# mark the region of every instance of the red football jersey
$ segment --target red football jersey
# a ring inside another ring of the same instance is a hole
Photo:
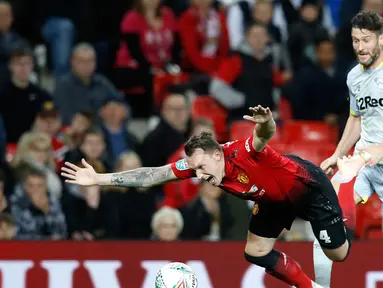
[[[252,145],[253,135],[249,138],[226,143],[222,145],[225,158],[225,175],[220,186],[225,191],[244,199],[257,200],[262,197],[266,200],[277,201],[294,200],[296,195],[304,191],[306,187],[305,183],[309,183],[313,181],[308,171],[303,167],[289,158],[280,154],[275,151],[268,145],[260,152],[255,151]],[[175,163],[172,163],[172,169],[176,176],[181,179],[191,178],[195,176],[195,172],[189,168],[185,158]]]

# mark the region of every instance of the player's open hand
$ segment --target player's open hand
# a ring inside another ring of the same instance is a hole
[[[255,107],[251,107],[248,109],[252,112],[252,116],[247,115],[243,116],[243,119],[257,123],[261,124],[267,122],[273,118],[271,110],[267,107],[268,108],[264,108],[260,105],[259,105]]]
[[[93,167],[84,160],[83,158],[81,162],[84,167],[84,168],[79,167],[71,163],[67,162],[65,162],[65,166],[60,170],[62,170],[61,175],[65,178],[66,178],[65,182],[73,184],[77,184],[83,186],[88,186],[97,185],[98,183],[98,175],[95,171]]]
[[[365,166],[365,162],[363,158],[358,155],[353,155],[355,156],[345,156],[341,158],[339,158],[338,157],[337,164],[342,180],[346,182],[350,181],[360,173]]]

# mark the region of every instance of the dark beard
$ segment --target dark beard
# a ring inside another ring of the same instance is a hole
[[[372,54],[369,62],[364,64],[361,64],[366,68],[368,68],[372,66],[376,61],[378,59],[380,55],[380,47],[381,46],[377,45],[373,52],[373,54]]]

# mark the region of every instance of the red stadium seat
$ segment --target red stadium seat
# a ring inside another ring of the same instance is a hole
[[[359,237],[363,239],[383,239],[382,226],[383,221],[382,212],[382,203],[378,196],[374,193],[364,205],[360,205],[357,209],[357,222],[355,234]]]
[[[285,122],[283,126],[283,136],[286,143],[306,142],[311,143],[337,143],[337,129],[332,127],[324,122],[318,121],[295,121],[291,120]]]
[[[226,109],[222,107],[219,103],[212,98],[208,96],[198,96],[194,101],[192,107],[192,118],[195,119],[201,117],[207,118],[213,122],[217,139],[220,143],[227,141],[228,139],[226,124],[227,120],[227,113]]]
[[[163,100],[166,95],[167,86],[168,86],[185,83],[189,78],[189,74],[182,73],[174,75],[170,74],[165,74],[155,75],[154,78],[154,99],[156,106],[156,107],[160,107]]]
[[[15,143],[7,143],[6,148],[6,158],[7,162],[11,162],[13,158],[17,151],[17,144]]]
[[[247,121],[243,120],[245,121],[237,121],[231,124],[231,125],[229,129],[229,133],[230,141],[236,140],[248,137],[252,135],[255,125],[254,123]],[[276,133],[270,141],[269,144],[276,143],[282,143],[282,139],[281,135],[280,130],[278,127]]]
[[[282,154],[292,154],[296,155],[317,165],[321,165],[319,164],[328,157],[332,155],[335,150],[336,146],[331,144],[315,145],[310,143],[304,142],[302,143],[289,144],[279,143],[270,143],[270,146],[276,151]]]
[[[290,102],[285,98],[281,96],[278,107],[279,117],[280,120],[285,121],[292,119],[292,110]]]

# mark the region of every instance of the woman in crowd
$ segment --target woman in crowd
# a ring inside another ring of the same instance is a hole
[[[216,71],[222,58],[226,56],[229,50],[229,42],[225,16],[223,12],[215,8],[213,0],[191,0],[191,7],[181,15],[179,24],[181,44],[184,54],[182,65],[183,70],[187,70],[193,72],[210,74]]]
[[[61,182],[56,172],[56,164],[54,156],[53,149],[51,142],[51,138],[48,134],[36,132],[27,132],[22,135],[17,145],[17,151],[10,164],[15,173],[16,181],[19,181],[25,177],[25,172],[31,168],[37,169],[43,171],[46,177],[48,188],[53,197],[58,199],[62,193],[62,187]]]
[[[177,33],[177,26],[175,18],[171,10],[161,6],[160,0],[137,0],[135,8],[124,15],[121,24],[121,32],[122,38],[120,43],[120,47],[117,52],[115,83],[117,87],[125,92],[128,101],[132,107],[133,117],[149,117],[153,108],[146,103],[153,103],[152,97],[153,91],[152,87],[153,79],[153,75],[160,73],[170,67],[170,64],[179,62],[180,48]]]

